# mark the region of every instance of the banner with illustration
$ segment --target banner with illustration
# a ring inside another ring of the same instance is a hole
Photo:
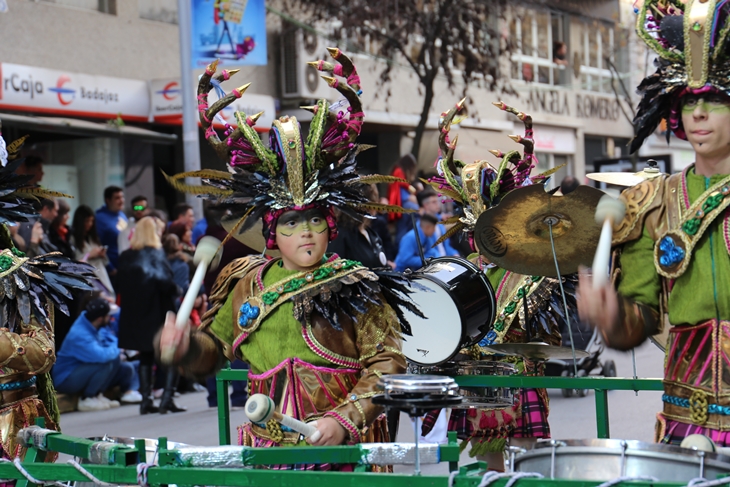
[[[266,21],[265,0],[192,0],[192,63],[194,69],[204,67],[216,59],[220,59],[220,65],[228,68],[245,65],[267,65]]]

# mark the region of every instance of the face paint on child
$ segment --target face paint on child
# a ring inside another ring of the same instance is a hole
[[[276,233],[286,237],[296,236],[304,232],[311,232],[319,234],[324,233],[328,228],[328,224],[320,209],[311,209],[303,211],[290,211],[281,215],[277,223]]]
[[[293,270],[305,270],[319,264],[326,251],[329,240],[329,227],[326,219],[322,211],[316,208],[302,211],[287,211],[279,217],[276,228],[276,242],[281,254],[284,267]]]

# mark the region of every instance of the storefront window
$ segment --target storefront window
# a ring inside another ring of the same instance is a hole
[[[177,0],[138,0],[139,17],[144,19],[169,23],[174,24],[178,24],[178,17]]]
[[[534,83],[554,85],[568,85],[567,66],[568,53],[567,45],[562,41],[568,38],[563,15],[544,11],[518,10],[510,23],[510,33],[514,42],[514,52],[512,59],[511,75],[513,79]]]
[[[45,2],[73,7],[99,11],[100,12],[116,15],[116,0],[41,0]]]

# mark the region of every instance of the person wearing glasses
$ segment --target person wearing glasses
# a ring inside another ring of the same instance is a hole
[[[135,197],[131,201],[131,214],[128,225],[124,230],[119,233],[118,240],[118,247],[120,255],[124,251],[130,248],[130,243],[133,236],[135,227],[137,222],[149,214],[148,201],[146,197],[140,195]]]

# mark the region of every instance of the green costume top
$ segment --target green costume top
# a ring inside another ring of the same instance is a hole
[[[703,235],[694,249],[691,264],[683,274],[675,280],[668,302],[669,322],[673,325],[694,324],[717,318],[730,321],[730,259],[728,255],[729,249],[724,221],[728,218],[727,214],[717,218]],[[619,293],[658,310],[660,297],[662,290],[661,280],[654,263],[654,252],[655,242],[645,226],[640,239],[624,244],[621,259],[622,274]],[[722,180],[727,175],[716,175],[709,178],[695,174],[694,167],[686,172],[686,190],[691,204],[708,188]]]
[[[296,357],[313,365],[327,366],[332,364],[313,352],[307,345],[302,336],[301,325],[293,316],[293,304],[290,300],[281,305],[266,317],[265,323],[254,333],[249,336],[240,346],[241,354],[250,365],[252,373],[257,374],[270,370],[288,358]],[[230,325],[233,314],[233,294],[231,294],[211,325],[211,330],[220,338],[230,345],[234,342],[233,330]],[[285,269],[280,261],[268,268],[263,277],[264,286],[268,286],[298,272]]]

